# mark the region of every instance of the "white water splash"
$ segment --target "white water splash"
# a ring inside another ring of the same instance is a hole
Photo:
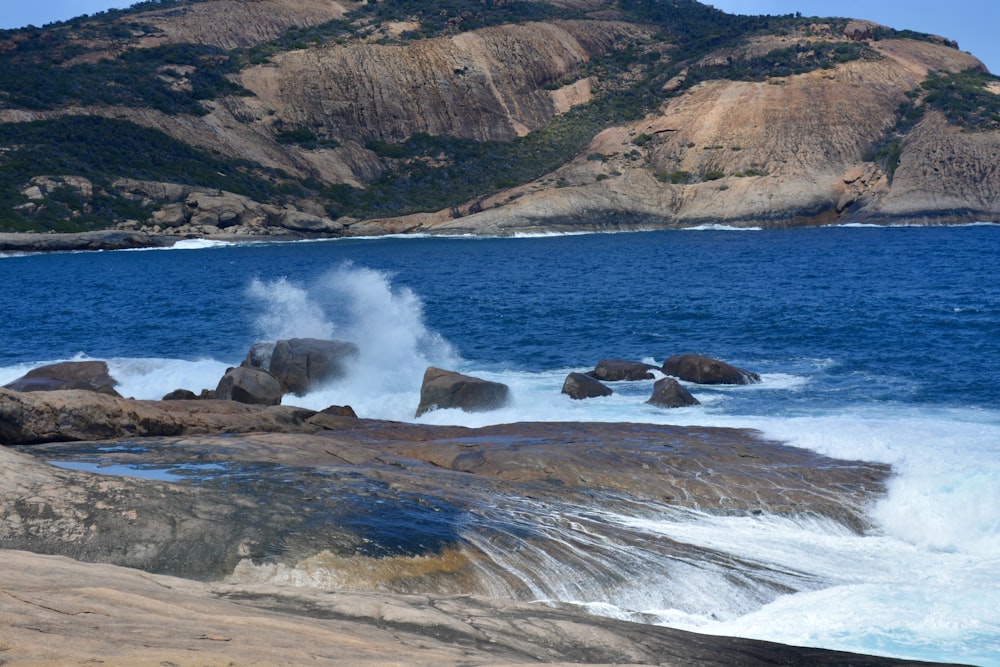
[[[284,278],[273,281],[254,280],[248,292],[263,306],[257,321],[257,336],[264,341],[306,337],[345,340],[359,345],[360,356],[347,377],[302,397],[288,398],[303,407],[321,410],[330,405],[350,405],[362,416],[396,419],[411,418],[418,402],[423,372],[431,365],[452,368],[461,361],[448,342],[425,325],[422,301],[408,288],[394,288],[389,274],[348,264],[325,274],[308,286],[294,284]]]

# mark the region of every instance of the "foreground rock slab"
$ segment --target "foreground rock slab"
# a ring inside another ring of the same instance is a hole
[[[474,429],[385,422],[318,413],[326,430],[315,431],[316,421],[302,425],[305,432],[194,435],[29,445],[17,450],[0,447],[0,546],[127,566],[163,574],[205,579],[233,576],[256,582],[309,580],[332,588],[442,594],[476,593],[530,601],[564,574],[547,571],[541,564],[513,572],[505,561],[511,553],[547,553],[549,562],[598,588],[635,575],[629,561],[635,548],[649,551],[660,575],[684,579],[687,569],[669,570],[677,558],[721,576],[750,567],[715,551],[668,540],[651,541],[591,515],[594,509],[626,515],[696,512],[743,516],[762,514],[823,516],[858,532],[870,526],[864,508],[884,491],[887,466],[831,459],[762,439],[744,430],[627,424],[523,423]],[[762,602],[801,583],[764,568],[754,572]],[[619,569],[596,572],[580,553],[596,554]],[[554,535],[571,523],[588,527],[557,540]],[[585,539],[586,550],[566,547]]]
[[[198,582],[19,551],[0,550],[0,652],[5,664],[29,666],[94,664],[203,666],[210,665],[408,665],[422,667],[577,663],[690,666],[768,665],[785,664],[880,666],[924,664],[740,639],[707,636],[591,616],[574,609],[560,609],[467,596],[453,597],[352,593]]]

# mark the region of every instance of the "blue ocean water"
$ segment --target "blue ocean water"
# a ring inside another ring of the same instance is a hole
[[[0,385],[43,363],[76,358],[107,359],[124,395],[155,399],[176,388],[213,388],[227,366],[239,364],[252,342],[295,336],[335,337],[359,342],[363,357],[349,380],[294,401],[309,408],[350,403],[361,416],[413,421],[423,369],[434,364],[505,382],[513,388],[513,406],[494,413],[431,412],[419,421],[470,425],[531,420],[585,420],[744,426],[824,454],[892,463],[895,471],[888,496],[871,509],[878,530],[857,536],[835,526],[775,517],[608,517],[632,528],[701,544],[809,576],[820,584],[751,609],[731,607],[709,594],[718,581],[694,582],[692,595],[713,598],[712,609],[652,595],[638,580],[634,591],[581,601],[599,613],[644,618],[687,629],[905,657],[1000,666],[1000,388],[995,367],[1000,356],[1000,227],[845,227],[791,230],[697,230],[501,239],[463,238],[392,238],[235,245],[188,241],[171,250],[71,253],[0,257]],[[760,385],[722,388],[689,387],[703,405],[668,412],[646,405],[650,386],[619,383],[609,398],[574,402],[559,393],[565,375],[611,357],[659,362],[681,351],[707,354],[762,374]]]

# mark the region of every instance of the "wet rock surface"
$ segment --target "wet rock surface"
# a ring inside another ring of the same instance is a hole
[[[798,664],[871,666],[912,665],[916,663],[753,641],[709,636],[591,616],[576,610],[514,603],[473,596],[445,597],[339,592],[200,582],[149,574],[108,565],[84,564],[63,558],[0,550],[0,621],[5,629],[0,644],[4,660],[17,665],[71,665],[100,663],[143,665],[317,664],[343,666],[386,664],[405,654],[405,665],[435,667],[446,665],[512,665],[569,663],[697,666]]]
[[[2,545],[186,576],[225,576],[239,560],[266,566],[268,578],[316,558],[328,558],[359,570],[347,585],[402,592],[495,593],[526,598],[530,586],[511,578],[483,545],[494,534],[521,545],[560,550],[540,525],[547,517],[591,511],[649,514],[692,510],[741,515],[763,512],[826,517],[862,531],[867,525],[863,507],[882,490],[887,468],[873,464],[837,461],[758,439],[751,431],[641,425],[545,423],[519,424],[474,429],[381,422],[326,414],[322,432],[139,438],[29,446],[18,453],[4,449]],[[613,524],[580,517],[598,533],[620,533]],[[105,476],[54,467],[44,461],[60,461]],[[662,548],[689,552],[688,546],[663,543]],[[197,544],[198,559],[182,557],[194,551]],[[314,561],[305,568],[323,569]]]
[[[655,366],[640,362],[618,359],[601,359],[590,375],[595,378],[604,381],[633,381],[654,379],[654,375],[650,371],[659,369]]]
[[[679,354],[667,358],[662,365],[662,372],[676,377],[682,380],[702,384],[726,384],[739,385],[760,383],[760,376],[756,373],[735,367],[723,361],[695,354]]]
[[[652,397],[646,402],[652,405],[665,408],[675,408],[696,405],[701,403],[673,378],[661,378],[654,385]]]
[[[434,367],[428,367],[425,372],[421,387],[419,405],[415,413],[417,417],[429,411],[437,409],[458,408],[468,412],[479,412],[497,409],[505,405],[509,397],[509,388],[501,383],[493,382]]]
[[[561,393],[568,395],[572,398],[577,400],[598,397],[613,395],[613,390],[605,385],[595,378],[583,373],[573,372],[568,375],[564,382]]]
[[[585,600],[599,586],[614,586],[634,577],[640,561],[670,564],[658,576],[685,578],[694,568],[753,583],[758,596],[769,597],[811,585],[793,575],[733,560],[732,555],[665,538],[652,542],[614,519],[616,515],[655,516],[695,511],[729,515],[768,513],[824,517],[859,531],[867,528],[864,507],[885,490],[886,466],[835,460],[761,439],[754,431],[628,424],[524,423],[475,429],[361,420],[332,411],[314,414],[301,432],[193,435],[42,444],[0,451],[0,587],[4,660],[27,657],[68,665],[94,655],[134,665],[189,651],[198,665],[268,659],[287,664],[316,659],[328,664],[356,664],[406,652],[407,665],[569,663],[695,664],[907,664],[889,660],[693,634],[588,615],[571,606],[524,605],[570,580]],[[68,555],[81,563],[37,554]]]

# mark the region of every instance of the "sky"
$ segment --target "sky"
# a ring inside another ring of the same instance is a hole
[[[749,14],[784,14],[800,12],[805,16],[837,16],[872,20],[891,27],[941,35],[958,42],[960,49],[970,52],[981,60],[994,74],[1000,74],[1000,2],[995,0],[704,0],[719,9],[730,13]],[[0,0],[0,28],[16,28],[31,24],[38,26],[112,8],[125,8],[133,3],[126,0]]]

